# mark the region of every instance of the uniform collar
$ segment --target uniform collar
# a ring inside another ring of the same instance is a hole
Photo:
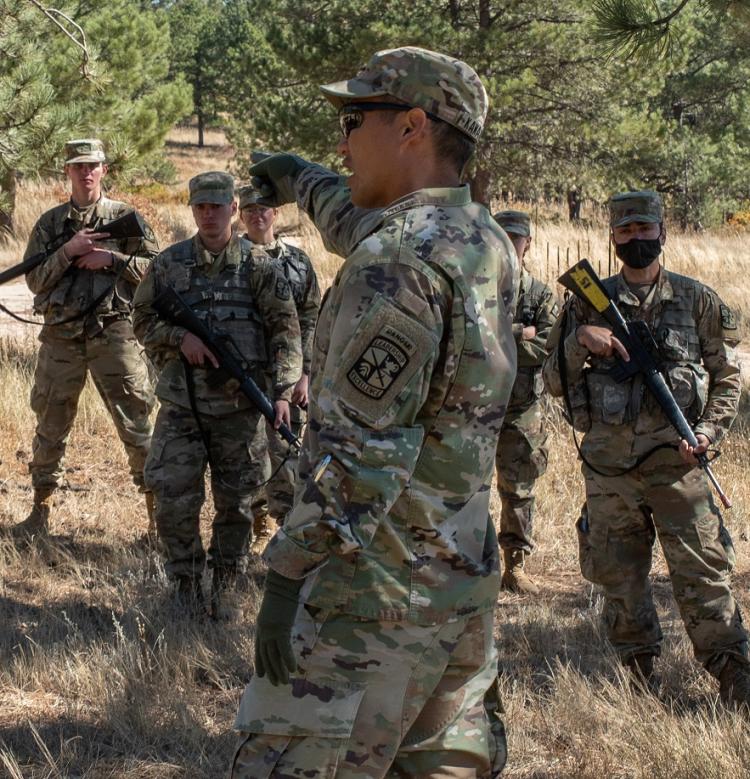
[[[217,254],[208,251],[203,244],[198,233],[193,236],[193,243],[195,251],[196,262],[198,265],[213,266],[220,263],[225,266],[232,265],[240,265],[241,257],[240,237],[235,233],[233,233],[228,244]]]
[[[405,211],[418,207],[426,206],[447,207],[468,205],[472,200],[468,184],[459,187],[445,188],[430,188],[418,190],[398,199],[383,210],[383,217],[384,221]]]
[[[94,203],[88,206],[81,208],[75,205],[71,197],[68,202],[68,208],[66,218],[74,222],[86,225],[93,223],[96,217],[102,216],[101,209],[104,200],[104,196],[100,194],[100,198]]]
[[[670,274],[662,265],[654,287],[642,305],[630,288],[621,270],[617,277],[617,283],[615,293],[615,302],[634,307],[640,307],[641,305],[649,307],[654,304],[662,301],[673,300],[674,292],[670,278]]]

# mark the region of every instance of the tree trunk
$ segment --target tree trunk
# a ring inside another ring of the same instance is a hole
[[[197,115],[198,123],[198,147],[203,148],[205,144],[204,137],[205,123],[203,115],[200,111]]]
[[[4,206],[0,206],[0,241],[4,240],[8,234],[13,234],[13,214],[15,209],[16,199],[16,171],[11,169],[0,172],[0,195],[5,202]]]
[[[474,175],[469,180],[473,200],[482,204],[489,208],[491,205],[490,201],[491,197],[490,189],[491,177],[490,171],[478,162]]]
[[[200,81],[198,79],[194,84],[194,106],[197,118],[198,126],[198,147],[203,148],[205,144],[205,140],[204,136],[205,132],[205,120],[202,103],[202,90]]]
[[[489,29],[491,26],[490,0],[480,0],[479,5],[479,25],[480,29]]]

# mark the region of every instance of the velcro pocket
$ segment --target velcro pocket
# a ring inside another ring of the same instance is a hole
[[[334,739],[348,739],[352,732],[357,713],[365,692],[366,687],[337,680],[293,677],[287,685],[275,687],[267,679],[256,676],[252,678],[243,695],[235,723],[235,729],[249,733],[259,733],[278,736],[305,737],[310,736]]]

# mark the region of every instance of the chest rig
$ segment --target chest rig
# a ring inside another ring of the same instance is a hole
[[[240,239],[240,251],[227,261],[218,272],[212,272],[211,266],[199,264],[196,258],[192,240],[177,245],[158,282],[172,287],[180,293],[185,301],[217,338],[231,339],[247,363],[266,363],[268,359],[262,319],[251,278],[257,262],[252,254],[250,242]]]

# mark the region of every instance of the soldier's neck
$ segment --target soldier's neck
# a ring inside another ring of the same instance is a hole
[[[76,208],[80,210],[88,208],[97,202],[101,196],[101,188],[92,191],[84,190],[78,191],[74,189],[71,195],[71,201]]]
[[[661,268],[658,258],[644,268],[633,268],[623,264],[622,269],[622,273],[626,281],[633,284],[643,284],[655,282],[659,275]]]

